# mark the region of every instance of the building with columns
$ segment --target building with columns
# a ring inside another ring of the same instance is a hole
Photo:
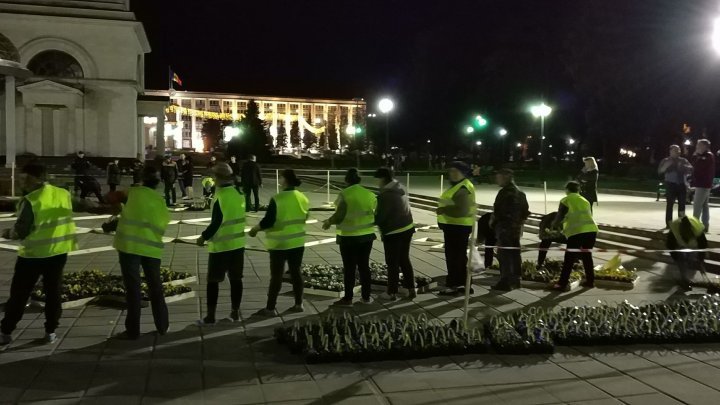
[[[341,134],[354,135],[353,127],[365,127],[366,105],[364,99],[324,99],[277,97],[241,94],[214,93],[175,91],[157,91],[147,90],[144,96],[171,100],[167,110],[167,122],[160,126],[154,117],[145,119],[144,134],[145,143],[160,151],[162,145],[168,149],[193,149],[200,152],[204,147],[201,130],[206,119],[211,118],[233,121],[239,121],[246,113],[249,100],[254,100],[258,105],[260,116],[266,123],[275,143],[280,134],[290,135],[291,127],[297,123],[301,140],[308,132],[318,136],[324,134],[329,137],[336,136],[340,145]],[[158,135],[158,130],[164,132],[164,138]]]
[[[153,98],[143,101],[144,81],[144,59],[150,48],[143,26],[130,11],[129,0],[0,0],[0,41],[4,55],[14,55],[19,68],[26,68],[30,73],[21,77],[0,73],[6,80],[0,98],[5,100],[0,128],[0,156],[5,156],[6,165],[11,165],[17,154],[31,154],[45,156],[64,156],[83,149],[88,155],[134,157],[144,152],[145,145],[141,140],[142,114],[154,114],[163,117],[163,108],[153,105],[164,102]]]

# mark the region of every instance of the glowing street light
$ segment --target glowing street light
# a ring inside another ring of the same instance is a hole
[[[522,144],[521,143],[517,143],[516,146],[517,148],[521,148],[522,146]]]
[[[505,128],[500,128],[498,132],[501,137],[504,136],[505,136],[509,133],[508,132]]]
[[[349,135],[355,135],[357,132],[357,128],[351,125],[348,125],[346,129],[346,134]]]
[[[314,124],[318,125],[322,123],[322,118],[318,117],[316,117],[313,122],[314,122]]]
[[[543,182],[544,187],[546,190],[546,185],[543,167],[543,163],[544,159],[542,156],[544,149],[544,131],[545,123],[544,125],[545,118],[549,116],[552,112],[552,108],[544,103],[532,106],[530,109],[531,114],[536,118],[541,118],[541,127],[540,152],[538,153],[540,166],[540,171]],[[547,193],[545,193],[545,212],[547,215]]]
[[[237,127],[231,126],[226,126],[223,130],[224,138],[226,141],[227,139],[236,137],[241,134],[241,129]]]
[[[387,154],[389,151],[389,114],[394,108],[394,102],[388,98],[384,98],[379,101],[378,107],[381,113],[385,115],[386,119],[386,131],[385,148]]]
[[[569,138],[568,143],[569,145],[573,145],[575,142],[576,141],[572,138]]]
[[[688,139],[684,141],[684,145],[689,146],[691,145],[691,140]]]
[[[465,128],[465,132],[468,134],[472,134],[474,132],[474,128],[472,126],[468,126]]]
[[[475,118],[476,122],[479,127],[483,127],[487,125],[487,120],[483,117],[481,115],[477,115]]]
[[[481,146],[482,144],[482,142],[481,141],[477,141],[475,142],[476,146]]]
[[[532,106],[530,109],[531,114],[536,118],[544,118],[550,115],[552,111],[552,108],[548,106],[544,103],[540,103],[542,104]]]
[[[714,20],[713,25],[713,30],[711,39],[714,50],[720,55],[720,17],[719,17]]]

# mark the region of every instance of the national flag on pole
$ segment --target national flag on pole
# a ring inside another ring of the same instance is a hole
[[[181,86],[183,85],[181,78],[175,73],[173,71],[172,76],[172,81],[176,83]]]

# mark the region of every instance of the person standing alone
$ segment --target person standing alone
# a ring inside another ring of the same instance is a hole
[[[524,222],[530,214],[527,200],[525,194],[517,188],[514,182],[512,169],[500,169],[496,174],[496,182],[501,188],[496,197],[493,208],[493,216],[490,224],[495,229],[497,242],[500,247],[498,253],[498,258],[501,276],[500,280],[492,289],[500,291],[508,291],[520,287],[521,279],[521,260],[520,241],[523,231]]]
[[[218,163],[213,168],[213,174],[217,185],[214,200],[211,204],[211,222],[206,229],[197,240],[197,245],[202,246],[208,241],[209,257],[208,261],[207,302],[207,313],[205,318],[198,322],[201,325],[212,325],[216,323],[216,312],[219,293],[219,283],[224,282],[226,272],[230,283],[231,306],[230,319],[234,321],[239,321],[239,308],[242,301],[245,240],[245,212],[244,199],[240,192],[234,187],[234,177],[230,166],[225,163]]]
[[[581,171],[577,178],[577,180],[580,186],[580,195],[584,197],[590,204],[591,209],[592,211],[592,206],[598,202],[597,187],[599,175],[599,170],[595,157],[585,157],[583,160],[584,165]]]
[[[28,299],[39,278],[42,277],[43,289],[45,296],[45,342],[54,343],[57,337],[55,331],[58,326],[62,311],[61,306],[61,290],[63,270],[69,253],[77,248],[75,236],[76,227],[72,217],[72,205],[71,196],[68,191],[46,183],[46,168],[39,164],[31,163],[23,167],[23,191],[28,193],[19,201],[18,218],[13,228],[3,231],[2,236],[7,239],[21,240],[10,290],[10,296],[5,306],[5,316],[0,323],[0,347],[8,345],[12,340],[11,335],[22,318]]]
[[[175,162],[173,162],[172,157],[168,155],[162,165],[161,173],[161,177],[164,184],[164,188],[165,202],[168,207],[175,204],[177,199],[175,185],[176,181],[178,180],[179,174],[178,168]]]
[[[468,165],[463,162],[456,161],[451,163],[448,175],[451,186],[448,190],[444,191],[440,197],[437,210],[437,220],[444,237],[445,254],[447,270],[447,275],[445,283],[446,288],[439,293],[443,295],[453,295],[464,293],[467,274],[467,262],[468,258],[466,253],[476,215],[476,200],[474,184],[466,177],[471,174]]]
[[[119,166],[119,159],[115,159],[107,166],[107,180],[109,187],[110,191],[112,192],[116,191],[117,187],[121,182],[121,172]]]
[[[388,269],[388,283],[386,292],[379,297],[383,299],[393,301],[397,298],[400,270],[403,275],[403,285],[408,291],[408,298],[412,299],[416,297],[414,272],[410,259],[410,246],[415,229],[406,189],[394,178],[391,170],[387,168],[381,168],[376,171],[375,176],[378,180],[380,189],[377,198],[377,206],[375,214],[375,222],[381,233],[385,254],[385,259]]]
[[[693,169],[689,162],[684,158],[680,156],[681,150],[678,145],[671,145],[669,149],[669,156],[663,159],[658,166],[658,173],[664,176],[664,180],[666,193],[666,211],[665,222],[668,227],[673,220],[673,211],[675,200],[677,200],[678,206],[678,218],[685,216],[685,209],[687,197],[686,177],[691,173]]]
[[[259,189],[262,185],[262,179],[259,165],[256,162],[256,155],[249,155],[248,160],[243,165],[241,169],[241,183],[246,202],[246,210],[250,211],[253,206],[252,210],[256,212],[259,210],[259,195],[258,193]],[[254,196],[254,206],[251,205],[250,194],[252,192]]]
[[[71,166],[74,171],[74,191],[76,195],[81,191],[81,184],[84,178],[89,175],[89,171],[91,167],[91,163],[89,161],[85,156],[85,153],[82,151],[78,151],[75,159]]]
[[[709,222],[710,218],[709,209],[709,199],[715,173],[715,166],[714,157],[710,149],[710,142],[706,139],[701,139],[697,141],[696,150],[693,157],[692,162],[693,169],[692,184],[695,190],[693,201],[693,216],[701,221],[705,228],[705,232],[709,232]]]

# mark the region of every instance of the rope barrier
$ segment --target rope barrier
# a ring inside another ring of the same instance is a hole
[[[579,253],[619,253],[623,254],[642,253],[674,253],[672,252],[685,253],[712,252],[720,252],[720,248],[692,249],[615,249],[595,248],[591,249],[551,247],[547,248],[535,247],[512,247],[492,245],[477,245],[479,250],[489,248],[503,250],[537,251],[544,251],[548,252],[553,251]]]

